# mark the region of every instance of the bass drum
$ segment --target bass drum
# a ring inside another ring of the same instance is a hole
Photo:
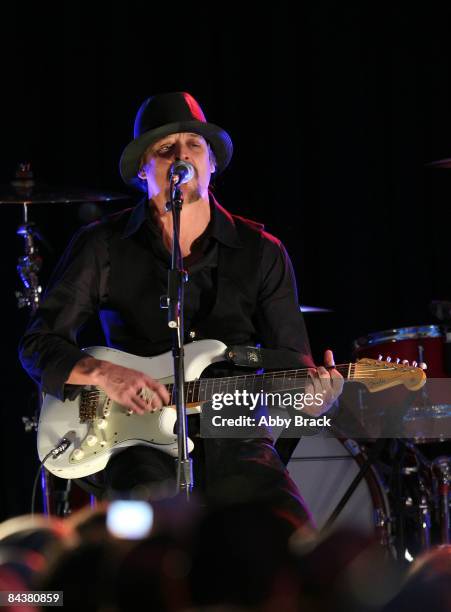
[[[302,437],[288,465],[288,469],[316,523],[318,529],[322,529],[359,471],[366,458],[360,446],[354,441],[349,439],[345,440],[323,436]],[[341,512],[333,524],[332,529],[347,527],[369,534],[374,534],[379,542],[387,547],[391,547],[390,522],[390,513],[388,501],[381,479],[375,468],[371,467],[352,494]]]

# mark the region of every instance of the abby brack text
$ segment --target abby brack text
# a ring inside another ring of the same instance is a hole
[[[331,427],[331,422],[330,418],[324,415],[320,417],[307,417],[295,414],[294,418],[285,418],[278,416],[264,415],[258,418],[240,415],[234,418],[227,418],[216,415],[211,420],[212,427],[234,427],[239,428],[248,427],[282,427],[286,429],[294,425],[296,427]]]

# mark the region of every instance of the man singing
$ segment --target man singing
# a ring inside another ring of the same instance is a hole
[[[147,191],[147,196],[138,206],[81,229],[72,240],[55,272],[53,280],[22,341],[19,352],[23,366],[46,392],[60,399],[75,397],[83,385],[97,385],[111,398],[138,416],[171,403],[166,386],[140,372],[88,356],[77,347],[77,333],[90,316],[99,315],[108,346],[140,356],[154,356],[171,349],[171,332],[167,324],[167,312],[160,308],[160,297],[167,292],[167,279],[173,236],[172,217],[165,207],[169,199],[169,169],[176,160],[188,161],[194,168],[194,177],[180,187],[185,200],[181,214],[180,245],[189,280],[185,287],[185,342],[214,337],[228,345],[251,345],[259,342],[263,347],[297,352],[301,367],[310,368],[309,390],[323,393],[323,406],[309,412],[316,415],[326,412],[342,391],[343,379],[334,367],[332,351],[325,351],[325,367],[316,367],[311,357],[308,339],[299,306],[295,278],[289,258],[282,244],[256,223],[231,214],[219,205],[209,189],[211,175],[223,172],[232,158],[232,142],[226,131],[207,121],[197,101],[188,93],[171,93],[148,98],[138,111],[134,127],[134,139],[126,147],[120,160],[120,171],[125,183]],[[309,517],[302,500],[279,457],[269,436],[240,439],[195,437],[194,456],[195,486],[211,504],[251,501],[269,504],[285,513],[296,526],[308,524]],[[175,481],[175,464],[173,458],[154,448],[138,444],[116,453],[104,471],[106,491],[127,491],[139,487]],[[141,391],[146,387],[153,392],[146,400]]]

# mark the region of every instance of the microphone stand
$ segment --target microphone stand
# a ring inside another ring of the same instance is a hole
[[[171,267],[168,273],[168,290],[166,298],[166,305],[168,309],[168,324],[172,332],[172,347],[174,370],[174,396],[176,408],[178,453],[177,466],[177,490],[184,493],[187,500],[189,500],[193,485],[192,461],[188,453],[187,421],[184,385],[185,381],[184,370],[184,284],[188,279],[188,274],[183,268],[183,260],[181,252],[179,236],[180,232],[180,217],[183,204],[183,195],[180,188],[180,182],[177,175],[173,175],[170,180],[170,201],[166,205],[166,210],[172,212],[173,228],[173,237]]]

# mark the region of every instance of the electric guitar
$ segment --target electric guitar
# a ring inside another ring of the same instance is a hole
[[[160,410],[142,415],[132,414],[125,408],[108,397],[99,387],[86,386],[75,400],[61,401],[47,394],[44,398],[38,426],[38,452],[41,462],[68,434],[73,443],[67,450],[54,459],[48,459],[44,466],[54,475],[69,479],[84,477],[102,470],[107,464],[111,456],[127,446],[142,444],[157,448],[173,456],[177,456],[177,437],[174,431],[176,412],[174,405],[164,407]],[[270,383],[272,392],[303,389],[308,378],[306,369],[292,370],[223,378],[199,378],[206,367],[215,362],[226,361],[226,345],[217,340],[201,340],[185,345],[185,398],[188,414],[199,413],[203,403],[211,400],[213,395],[219,393],[232,393],[236,390],[260,391],[265,382]],[[408,364],[363,358],[355,362],[335,366],[347,381],[361,381],[371,393],[402,384],[411,390],[417,390],[425,384],[426,377],[422,369]],[[143,372],[167,386],[169,393],[173,398],[173,361],[171,352],[149,358],[136,356],[111,348],[93,347],[85,350],[93,357]],[[189,439],[189,452],[194,447]]]

